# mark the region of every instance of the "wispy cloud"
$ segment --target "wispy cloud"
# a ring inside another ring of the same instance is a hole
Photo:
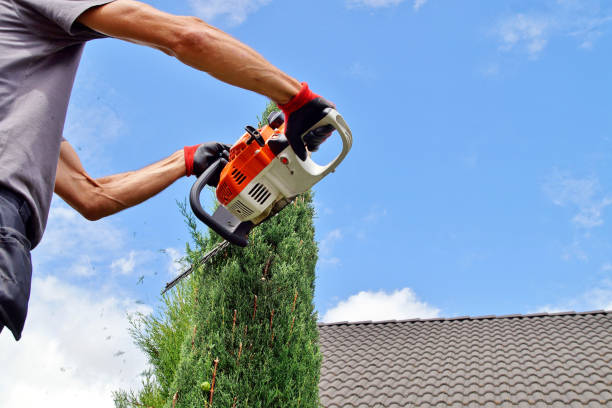
[[[565,173],[555,172],[543,186],[544,191],[551,199],[555,205],[573,208],[576,212],[571,221],[577,226],[584,229],[588,229],[604,225],[603,210],[612,204],[612,196],[602,192],[598,179],[595,177],[581,178],[575,178]]]
[[[172,277],[177,276],[186,267],[183,263],[184,255],[178,250],[174,248],[167,248],[160,251],[168,256],[168,274]]]
[[[498,29],[498,34],[501,40],[500,50],[508,51],[516,47],[523,47],[532,58],[536,56],[547,46],[549,33],[551,29],[551,23],[547,17],[531,16],[523,14],[518,14],[508,18],[501,23]]]
[[[262,7],[270,3],[272,0],[190,0],[189,2],[195,13],[205,21],[213,21],[221,18],[231,25],[238,25],[243,23],[247,19],[248,15],[253,13]]]
[[[364,218],[363,216],[363,222],[368,223],[375,223],[379,221],[379,220],[387,215],[387,209],[376,206],[377,207],[372,207],[369,212]]]
[[[87,106],[85,101],[82,103],[73,103],[70,108],[66,122],[64,132],[64,136],[67,140],[76,150],[81,160],[85,165],[87,170],[93,174],[102,169],[105,170],[107,168],[112,156],[108,156],[100,153],[104,151],[125,132],[127,127],[119,114],[112,108],[103,104],[99,104],[94,107]]]
[[[150,251],[141,251],[131,250],[128,255],[120,258],[113,261],[110,266],[112,271],[119,274],[124,275],[131,275],[135,273],[137,267],[148,263],[154,255],[154,253]]]
[[[146,366],[146,356],[137,349],[127,331],[129,324],[125,313],[138,311],[145,313],[152,312],[148,307],[137,305],[129,299],[110,296],[100,291],[90,291],[70,285],[55,277],[34,278],[28,319],[22,340],[17,343],[6,329],[0,335],[0,392],[4,406],[26,407],[43,406],[74,408],[86,406],[96,408],[113,406],[111,391],[139,386],[139,374]]]
[[[601,310],[612,310],[612,280],[608,279],[604,279],[597,285],[580,294],[573,298],[563,300],[555,304],[545,305],[535,310],[538,312],[546,312],[550,313],[568,311],[574,311],[578,312],[582,311]]]
[[[165,267],[172,276],[176,276],[178,270],[181,270],[180,262],[181,254],[178,250],[171,248],[161,253],[147,249],[138,248],[125,229],[115,218],[111,217],[94,222],[88,221],[62,201],[54,198],[44,238],[41,243],[33,252],[33,269],[40,276],[51,275],[61,277],[70,281],[76,278],[76,282],[95,282],[101,285],[120,285],[125,284],[124,278],[129,277],[131,281],[135,276],[155,276]]]
[[[350,7],[360,7],[380,8],[394,6],[400,4],[406,0],[348,0],[347,3]]]
[[[413,8],[418,11],[419,9],[425,5],[428,1],[429,0],[414,0],[413,4]]]
[[[362,291],[355,295],[351,296],[346,300],[341,301],[334,307],[328,310],[323,317],[323,322],[356,321],[370,320],[375,321],[395,319],[426,318],[433,318],[439,316],[440,310],[418,299],[414,292],[409,288],[405,288],[389,293],[382,291],[375,292],[369,291]]]
[[[360,62],[355,62],[349,67],[348,72],[349,76],[355,79],[366,81],[370,81],[376,79],[376,75],[373,70],[369,67],[365,65]]]
[[[91,277],[96,274],[96,270],[93,264],[90,256],[86,254],[80,254],[82,255],[75,254],[74,260],[72,264],[68,269],[68,273],[70,276],[85,277]]]
[[[574,260],[575,259],[580,261],[585,262],[589,261],[589,257],[587,253],[584,249],[580,240],[576,239],[570,244],[565,247],[564,246],[561,258],[566,261]]]
[[[571,37],[577,39],[579,48],[588,49],[593,47],[597,39],[609,30],[609,24],[612,20],[612,12],[603,7],[599,1],[585,1],[558,0],[545,2],[529,4],[529,9],[510,15],[500,20],[493,31],[498,38],[500,50],[506,52],[513,51],[526,54],[533,59],[537,58],[554,37]]]
[[[320,241],[318,246],[319,250],[319,261],[323,264],[335,266],[340,264],[341,260],[337,257],[333,256],[333,249],[336,243],[343,239],[343,235],[341,229],[337,228],[336,229],[329,231],[321,241]]]
[[[355,230],[355,235],[358,239],[363,240],[367,239],[368,235],[367,230],[373,225],[381,221],[381,219],[387,216],[387,209],[376,205],[376,206],[371,207],[369,211],[366,215],[362,217],[359,223],[354,225],[353,227]]]
[[[110,220],[106,219],[95,222],[90,222],[58,199],[53,200],[44,239],[33,253],[34,270],[39,270],[43,269],[51,272],[58,268],[75,271],[78,276],[91,276],[95,274],[93,265],[109,258],[109,254],[120,254],[125,246],[125,233]]]
[[[380,8],[396,6],[404,2],[406,0],[348,0],[347,3],[349,7],[359,7]],[[416,12],[423,7],[429,0],[412,0],[413,8]]]
[[[569,35],[577,38],[580,42],[580,47],[584,49],[592,49],[596,40],[604,34],[606,27],[612,20],[612,16],[607,16],[603,17],[596,17],[583,21],[581,26],[577,27],[575,30],[570,32]]]

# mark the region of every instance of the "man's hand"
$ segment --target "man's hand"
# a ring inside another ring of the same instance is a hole
[[[229,145],[216,142],[207,142],[197,145],[184,147],[184,151],[186,172],[186,176],[195,175],[199,177],[206,169],[220,158],[223,158],[229,161],[229,151],[231,147]],[[217,186],[219,179],[220,173],[215,175],[209,180],[208,185],[215,187]]]
[[[302,87],[299,93],[286,104],[278,105],[285,115],[286,121],[286,128],[285,133],[295,153],[301,160],[305,160],[307,156],[306,148],[312,152],[318,150],[319,145],[325,141],[334,130],[332,126],[325,126],[314,130],[302,136],[305,132],[323,118],[327,114],[323,111],[327,108],[335,108],[335,105],[316,94],[311,91],[306,83],[302,83]]]
[[[185,175],[200,174],[219,157],[229,158],[229,146],[221,143],[211,142],[184,148],[161,160],[141,169],[94,179],[85,170],[75,150],[67,141],[62,141],[55,185],[55,192],[86,218],[90,220],[97,220],[138,204],[154,196]],[[187,158],[189,150],[190,159]]]

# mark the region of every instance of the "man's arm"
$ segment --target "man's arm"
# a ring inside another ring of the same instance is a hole
[[[86,218],[90,220],[96,220],[115,213],[140,203],[155,195],[186,174],[186,164],[183,150],[178,151],[166,158],[139,170],[93,179],[85,170],[76,152],[68,142],[64,141],[61,145],[55,188],[55,192]]]
[[[117,0],[110,3],[88,10],[79,17],[78,21],[92,29],[113,37],[153,47],[161,50],[188,65],[205,72],[224,82],[265,95],[279,104],[285,104],[300,91],[301,85],[298,81],[273,66],[254,50],[227,34],[194,17],[178,16],[165,13],[141,2],[130,0]]]

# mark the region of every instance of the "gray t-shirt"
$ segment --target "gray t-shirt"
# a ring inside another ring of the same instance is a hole
[[[92,7],[108,3],[113,0],[0,0],[0,188],[10,189],[27,199],[33,214],[29,227],[33,247],[39,243],[45,227],[53,193],[60,146],[69,98],[84,45],[87,40],[106,37],[88,28],[75,21],[82,13]]]

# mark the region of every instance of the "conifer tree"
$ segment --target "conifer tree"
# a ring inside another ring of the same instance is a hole
[[[159,401],[165,399],[164,407],[180,408],[203,407],[259,407],[263,408],[286,407],[319,407],[318,388],[321,357],[318,347],[318,332],[313,302],[317,249],[314,237],[312,195],[306,192],[277,215],[255,228],[250,235],[250,244],[245,248],[229,247],[195,272],[189,280],[179,285],[178,293],[166,298],[165,309],[160,316],[142,316],[133,333],[138,345],[148,354],[153,368],[138,396],[121,392],[116,394],[116,407],[145,406],[160,408]],[[188,248],[188,257],[193,263],[221,240],[215,233],[205,236],[199,232],[194,217],[185,211],[195,245],[194,249]],[[272,108],[271,104],[263,114],[264,119]],[[176,312],[182,309],[188,316]]]
[[[320,363],[316,317],[313,306],[314,276],[317,254],[312,222],[313,210],[309,194],[301,197],[275,217],[262,224],[251,233],[250,244],[247,248],[230,247],[196,275],[192,334],[183,343],[181,358],[173,386],[177,395],[176,407],[314,407],[318,406],[318,386]],[[202,383],[210,384],[210,390],[202,389]]]

